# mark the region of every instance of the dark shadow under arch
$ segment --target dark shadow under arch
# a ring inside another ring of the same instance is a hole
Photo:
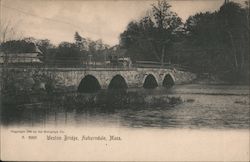
[[[152,74],[149,74],[146,78],[143,84],[143,87],[147,89],[152,89],[157,87],[158,85],[158,84],[155,78]]]
[[[78,92],[83,93],[92,93],[96,92],[101,89],[101,87],[98,81],[95,77],[91,75],[88,75],[84,77],[81,81],[78,88]]]
[[[170,88],[174,85],[174,81],[171,75],[169,74],[167,74],[164,78],[163,83],[163,87]]]
[[[126,82],[124,78],[120,75],[117,75],[113,77],[109,84],[108,89],[127,89],[128,87]]]

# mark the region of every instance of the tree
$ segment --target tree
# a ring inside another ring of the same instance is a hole
[[[75,32],[74,38],[76,42],[81,42],[83,38],[82,38],[78,32]]]
[[[90,40],[92,39],[82,37],[78,32],[75,32],[74,38],[75,40],[75,44],[78,49],[79,49],[81,56],[81,58],[85,60],[86,61],[88,60],[88,56],[90,55],[92,56],[92,60],[90,61],[104,61],[105,59],[106,51],[109,46],[103,43],[101,39],[100,39],[96,41]]]
[[[76,44],[67,42],[63,42],[61,43],[60,43],[56,51],[55,57],[54,60],[57,65],[62,66],[78,66],[82,64],[82,60],[80,51]]]
[[[105,61],[106,57],[105,59],[107,51],[107,50],[109,47],[108,45],[104,44],[102,40],[100,39],[96,41],[92,41],[92,39],[89,43],[88,50],[89,48],[88,54],[93,56],[93,61]]]
[[[192,52],[188,61],[189,63],[193,68],[193,69],[197,69],[201,72],[208,72],[217,71],[219,66],[224,65],[228,65],[223,68],[227,69],[230,64],[227,63],[227,60],[223,59],[221,53],[221,50],[224,49],[222,42],[221,34],[218,23],[217,14],[216,12],[213,13],[207,12],[203,13],[198,13],[193,16],[190,16],[187,20],[185,24],[187,41],[184,43],[188,44],[186,46],[190,48],[185,50],[192,50]],[[223,61],[222,60],[225,62],[219,63],[219,61]]]
[[[46,64],[53,64],[53,60],[55,55],[56,50],[56,46],[51,43],[50,40],[46,39],[39,39],[35,41],[35,42],[37,46],[40,50],[42,52],[42,56],[43,56],[41,60]]]
[[[224,4],[218,11],[211,13],[208,12],[204,13],[199,13],[193,16],[189,17],[185,24],[186,34],[186,43],[193,51],[188,61],[193,68],[199,69],[204,72],[208,72],[222,76],[224,76],[228,79],[243,80],[247,80],[247,74],[249,63],[249,23],[248,19],[249,15],[249,11],[242,7],[238,4],[233,2],[229,2]]]
[[[80,50],[81,51],[86,51],[87,49],[86,45],[87,47],[87,44],[86,39],[83,37],[77,32],[75,32],[74,39],[75,39],[75,43]]]
[[[162,0],[155,4],[153,4],[151,10],[148,11],[147,15],[142,18],[138,21],[133,21],[128,24],[126,31],[123,32],[120,37],[121,39],[121,46],[125,47],[128,51],[128,53],[133,60],[140,58],[148,60],[155,60],[159,61],[163,64],[164,61],[166,61],[166,56],[168,56],[167,60],[170,62],[171,58],[167,55],[167,51],[171,46],[178,36],[181,31],[181,24],[182,26],[181,18],[178,17],[176,13],[172,12],[170,9],[171,6],[168,4],[166,0]]]
[[[23,37],[22,36],[21,32],[17,32],[16,27],[13,23],[10,22],[12,21],[6,21],[2,20],[0,24],[0,43],[3,43],[7,41],[14,40],[19,40]]]
[[[229,49],[231,54],[234,71],[238,72],[242,71],[245,67],[246,61],[249,61],[249,31],[250,33],[249,27],[249,23],[247,18],[249,17],[249,13],[238,4],[236,3],[231,2],[222,6],[218,14],[218,17],[220,21],[220,26],[222,30],[224,41]]]
[[[88,52],[87,52],[89,48],[88,49],[88,44],[86,39],[83,37],[77,32],[76,31],[74,36],[75,42],[75,44],[78,49],[79,49],[82,61],[83,60],[87,60],[88,54]]]

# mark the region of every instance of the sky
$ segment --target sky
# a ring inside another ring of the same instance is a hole
[[[63,41],[74,42],[74,34],[77,30],[81,36],[95,40],[102,39],[104,43],[111,45],[111,46],[119,43],[119,35],[125,30],[128,23],[133,20],[137,20],[142,17],[155,1],[149,0],[96,0],[92,1],[88,0],[0,0],[1,5],[0,12],[1,16],[0,19],[2,24],[9,24],[15,31],[15,32],[23,37],[33,37],[39,39],[49,39],[52,43],[57,44]],[[170,0],[171,10],[177,13],[182,18],[183,22],[191,15],[193,15],[198,12],[213,11],[218,10],[225,0]]]

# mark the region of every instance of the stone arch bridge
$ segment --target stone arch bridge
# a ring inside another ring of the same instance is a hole
[[[161,87],[170,87],[176,84],[182,84],[190,82],[196,78],[195,74],[186,71],[182,71],[174,69],[148,68],[133,68],[127,69],[119,68],[88,68],[90,69],[82,68],[11,68],[7,69],[10,81],[17,80],[17,84],[23,84],[21,89],[33,89],[34,87],[43,88],[49,88],[60,89],[83,92],[92,92],[101,89],[133,88],[136,87],[152,88]]]

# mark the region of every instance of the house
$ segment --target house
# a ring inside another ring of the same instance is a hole
[[[0,64],[7,63],[5,64],[28,63],[42,63],[40,59],[42,57],[42,53],[39,49],[35,44],[36,43],[29,43],[31,44],[29,50],[23,51],[22,50],[22,49],[17,52],[13,52],[11,49],[7,51],[7,50],[5,51],[1,50],[0,53]]]

